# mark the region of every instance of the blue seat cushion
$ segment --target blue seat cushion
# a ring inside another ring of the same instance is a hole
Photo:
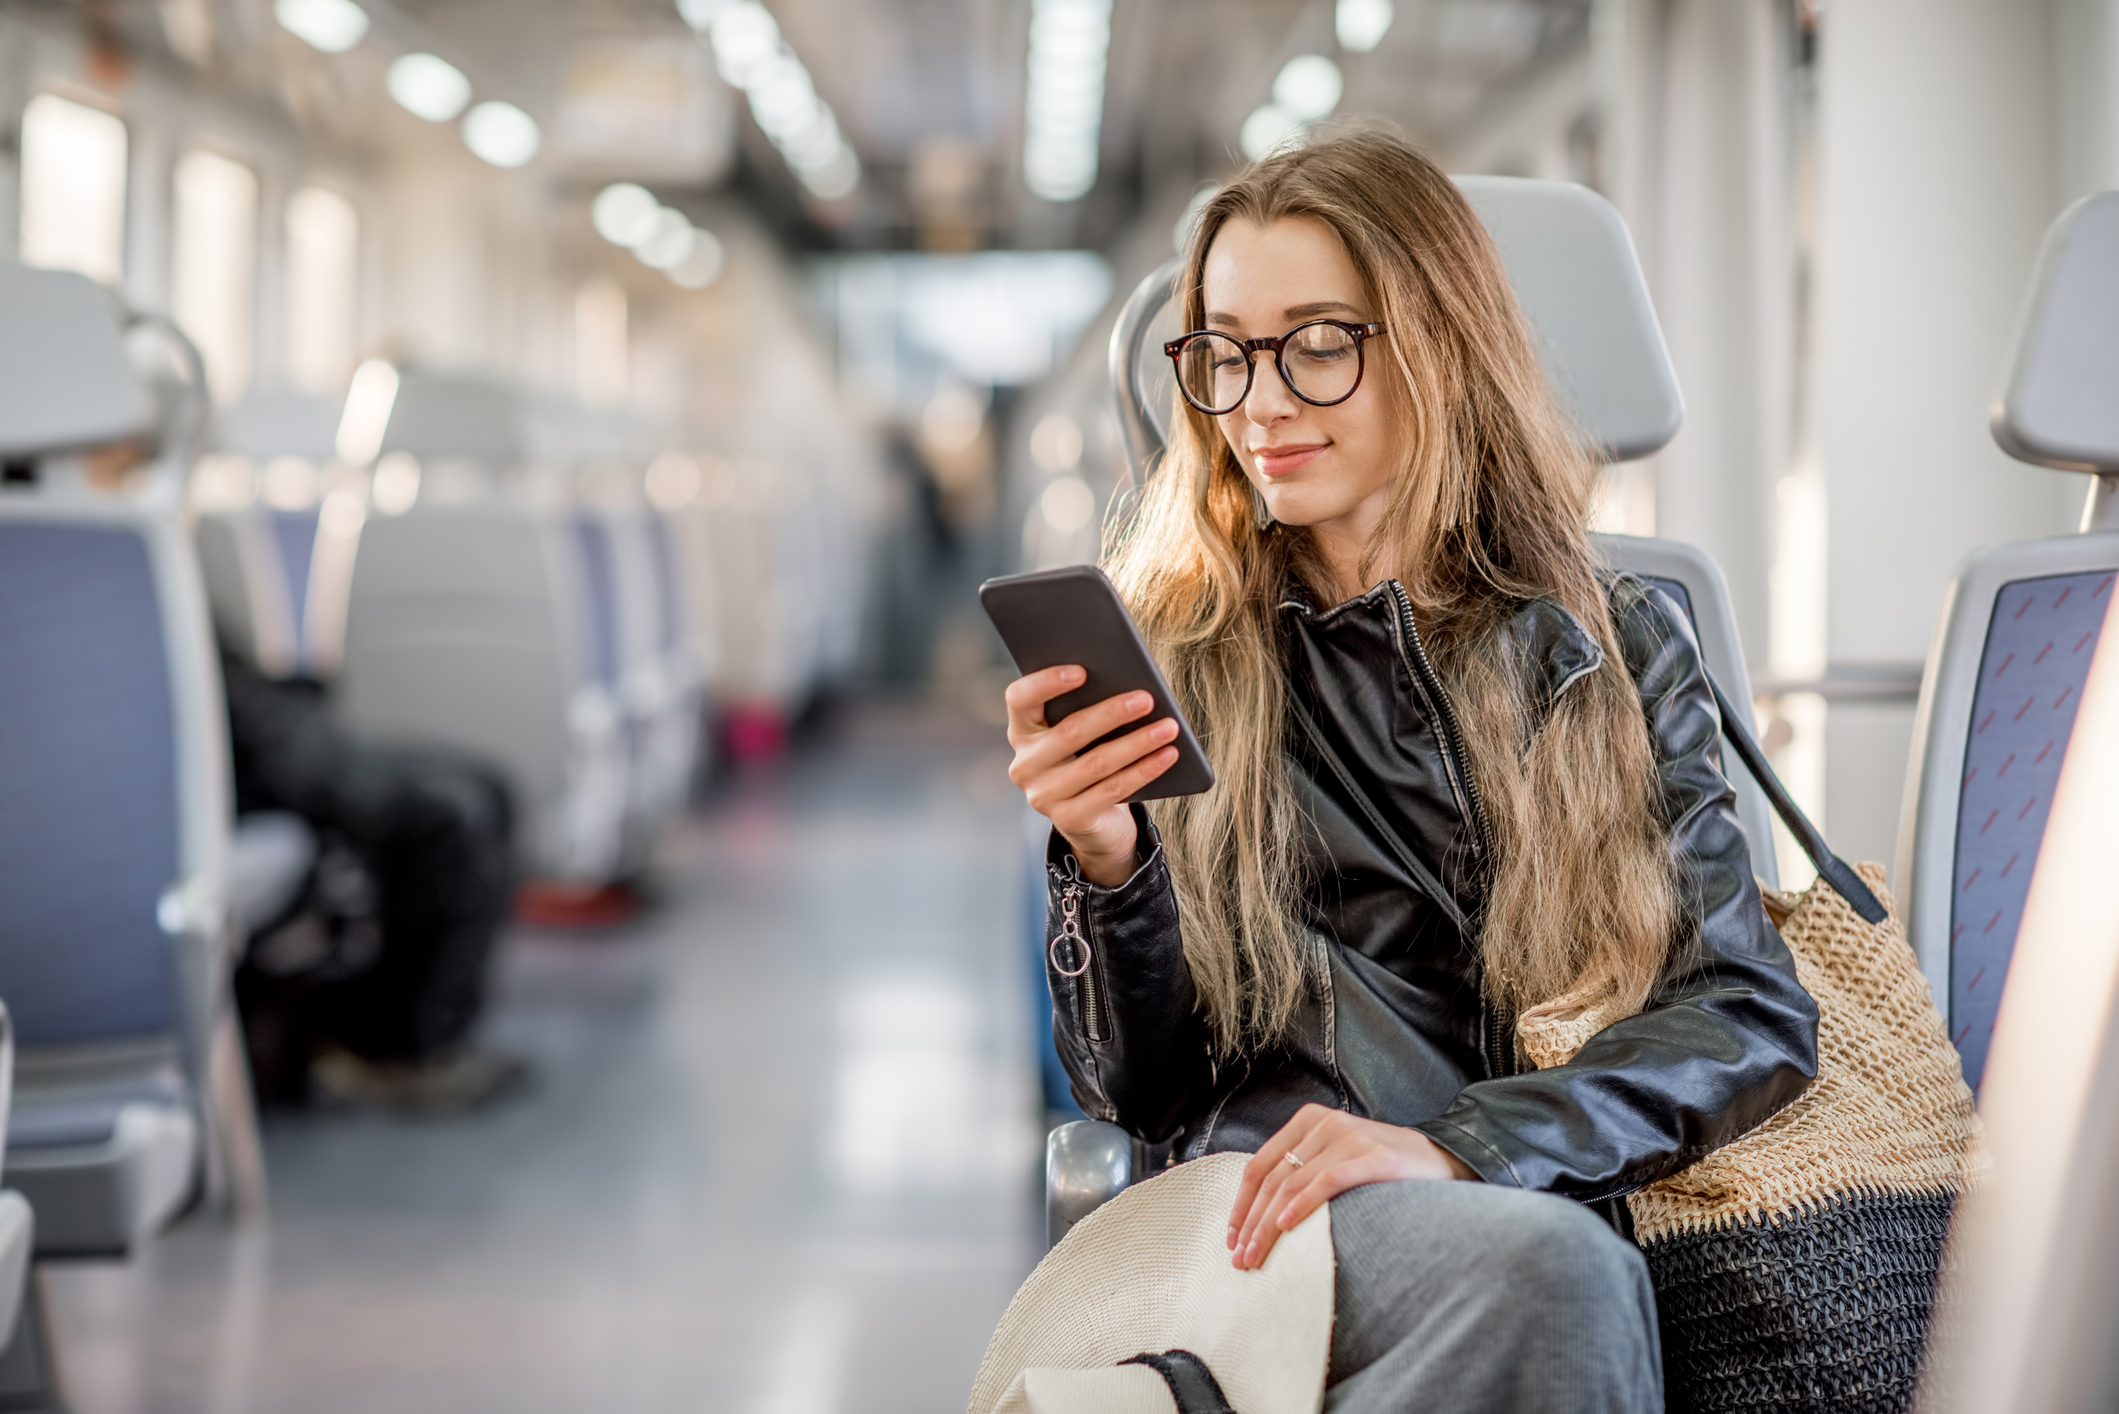
[[[1982,655],[1963,764],[1953,870],[1950,963],[1952,1038],[1962,1055],[1967,1081],[1977,1090],[2051,804],[2114,583],[2112,572],[2094,572],[2012,581],[1997,593]]]
[[[13,520],[0,522],[0,989],[23,1045],[69,1044],[168,1032],[174,1017],[172,944],[157,922],[157,904],[180,874],[175,721],[158,595],[145,540],[132,526]]]

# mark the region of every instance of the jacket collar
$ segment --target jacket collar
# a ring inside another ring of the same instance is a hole
[[[1567,689],[1603,665],[1604,648],[1572,612],[1553,599],[1541,597],[1523,602],[1501,628],[1509,656],[1527,676],[1542,710],[1547,713]],[[1283,594],[1281,609],[1299,617],[1316,630],[1328,630],[1334,622],[1367,614],[1395,612],[1392,597],[1398,586],[1395,580],[1386,580],[1360,595],[1320,611],[1306,588],[1296,585]]]

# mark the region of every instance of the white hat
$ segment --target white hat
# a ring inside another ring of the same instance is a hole
[[[1226,1245],[1226,1228],[1248,1155],[1219,1153],[1175,1168],[1125,1191],[1076,1225],[1026,1280],[1003,1316],[987,1350],[967,1411],[976,1414],[1179,1414],[1179,1403],[1155,1367],[1123,1363],[1143,1354],[1188,1351],[1205,1364],[1231,1407],[1243,1414],[1316,1414],[1322,1405],[1333,1313],[1335,1275],[1328,1204],[1279,1239],[1262,1268],[1236,1270]]]

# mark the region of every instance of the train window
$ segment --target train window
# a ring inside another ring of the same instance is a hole
[[[211,152],[195,150],[181,158],[175,170],[172,309],[178,321],[200,350],[215,398],[225,404],[240,395],[251,374],[257,183],[253,172],[241,164]]]
[[[123,121],[110,114],[50,93],[31,98],[24,111],[20,129],[21,157],[20,258],[31,266],[74,270],[106,283],[118,283],[123,274],[128,138]]]
[[[306,391],[337,396],[344,391],[356,351],[359,244],[359,220],[352,203],[336,192],[312,187],[296,191],[287,202],[285,218],[288,371],[291,382]]]

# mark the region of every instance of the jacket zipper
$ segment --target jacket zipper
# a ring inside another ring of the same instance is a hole
[[[1436,705],[1439,714],[1444,757],[1452,785],[1460,794],[1474,831],[1474,847],[1482,858],[1492,858],[1494,844],[1492,832],[1467,765],[1467,757],[1457,716],[1420,637],[1403,586],[1395,580],[1389,582],[1410,666]]]
[[[1065,883],[1060,896],[1062,919],[1060,931],[1048,946],[1048,959],[1056,972],[1073,980],[1075,984],[1077,1018],[1088,1040],[1099,1044],[1108,1040],[1104,1000],[1098,979],[1094,950],[1081,926],[1082,886],[1076,878]],[[1070,953],[1064,966],[1059,956],[1062,942],[1069,944]],[[1071,874],[1076,865],[1070,856],[1068,863]]]
[[[1508,1042],[1499,1014],[1494,1006],[1482,996],[1480,1003],[1481,1046],[1489,1078],[1502,1078],[1515,1073],[1515,1067],[1504,1047]]]
[[[1454,788],[1459,789],[1473,829],[1475,850],[1482,859],[1491,860],[1494,853],[1494,836],[1469,769],[1460,725],[1453,707],[1420,637],[1403,585],[1392,579],[1390,586],[1410,664],[1434,702],[1439,715],[1445,762]],[[1512,1047],[1497,1009],[1482,996],[1480,1018],[1481,1046],[1489,1077],[1498,1078],[1513,1074]]]

